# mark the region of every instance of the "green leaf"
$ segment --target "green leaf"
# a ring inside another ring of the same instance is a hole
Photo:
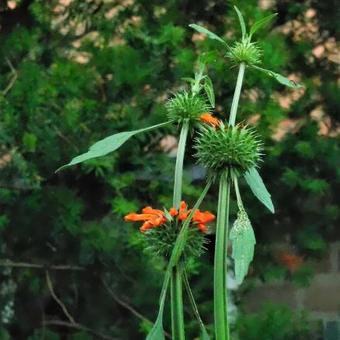
[[[303,87],[302,85],[291,80],[279,74],[269,70],[256,66],[252,65],[253,68],[257,69],[271,77],[275,78],[278,82],[286,86],[291,88],[296,89]]]
[[[195,82],[195,79],[190,77],[182,77],[181,79],[188,82],[192,84],[193,83]]]
[[[203,27],[199,25],[195,24],[191,24],[188,26],[194,29],[200,33],[204,33],[205,34],[211,39],[216,40],[227,46],[228,46],[226,42],[220,37],[214,33]]]
[[[200,340],[210,340],[210,338],[208,334],[205,326],[200,316],[198,308],[192,291],[190,285],[188,278],[188,276],[185,268],[184,267],[183,274],[183,280],[191,305],[194,314],[200,326],[201,332],[200,336]]]
[[[165,339],[163,325],[163,310],[161,315],[160,313],[157,318],[157,319],[148,335],[147,334],[146,340],[163,340]]]
[[[215,108],[215,97],[213,85],[211,79],[207,76],[206,75],[205,81],[203,86],[209,101],[212,107]]]
[[[244,175],[245,179],[255,196],[274,214],[275,210],[272,202],[270,193],[267,190],[262,179],[259,174],[256,168],[252,168]]]
[[[104,156],[116,150],[130,138],[135,135],[139,133],[148,131],[156,128],[161,127],[170,123],[170,121],[162,123],[149,127],[137,130],[125,132],[121,132],[110,136],[103,139],[97,142],[90,147],[88,152],[79,155],[74,158],[67,164],[63,166],[55,171],[58,172],[63,169],[73,165],[78,164],[91,159],[99,157]]]
[[[242,34],[242,39],[243,41],[246,37],[246,27],[244,19],[242,14],[236,6],[234,6],[234,8],[236,12],[237,13],[241,28]]]
[[[257,31],[262,27],[269,23],[273,18],[277,16],[277,13],[275,13],[267,16],[257,21],[251,26],[250,31],[249,37],[251,38],[253,34]]]
[[[207,332],[205,328],[203,328],[202,330],[201,328],[200,340],[210,340],[210,337]]]
[[[239,211],[238,216],[236,220],[230,233],[230,238],[232,245],[232,258],[234,259],[235,271],[235,277],[238,284],[241,284],[248,272],[249,265],[253,259],[254,254],[254,250],[256,242],[254,232],[249,219],[246,212],[243,209]]]
[[[169,222],[172,222],[173,218],[170,213],[166,208],[163,208],[164,214],[166,218]]]

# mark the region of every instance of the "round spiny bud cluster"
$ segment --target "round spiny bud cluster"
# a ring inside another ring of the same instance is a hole
[[[169,222],[165,224],[156,228],[149,229],[144,233],[147,237],[147,245],[146,249],[152,253],[168,258],[170,257],[176,241],[178,234],[178,226],[176,226],[176,222]],[[204,233],[198,230],[198,228],[194,226],[190,226],[188,230],[187,238],[184,250],[184,255],[188,257],[199,257],[206,250],[205,246],[208,241]]]
[[[211,110],[211,107],[205,97],[201,95],[188,93],[187,91],[182,91],[182,92],[175,94],[175,96],[166,103],[166,107],[168,114],[169,119],[174,120],[179,122],[185,119],[193,120],[197,120],[200,116],[202,114]]]
[[[240,41],[235,43],[230,49],[226,56],[233,60],[236,64],[244,63],[248,65],[255,65],[260,63],[261,62],[261,58],[262,52],[261,50],[255,42],[250,42],[247,40],[243,40],[245,41]]]
[[[197,157],[199,163],[208,169],[214,174],[219,174],[226,171],[231,170],[235,175],[239,176],[258,164],[261,159],[262,144],[253,129],[246,126],[241,127],[240,125],[231,127],[221,124],[216,129],[211,127],[203,127],[199,133],[194,146],[197,152],[195,156]]]

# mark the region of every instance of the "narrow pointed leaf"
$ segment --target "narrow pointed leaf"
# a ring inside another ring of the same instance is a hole
[[[240,210],[237,218],[230,233],[230,240],[232,244],[232,258],[234,259],[235,273],[235,278],[237,283],[241,284],[248,272],[249,266],[253,258],[256,241],[253,229],[250,222],[249,218],[244,210]]]
[[[280,83],[286,86],[291,88],[296,89],[303,87],[302,85],[291,80],[279,74],[269,70],[256,66],[251,66],[254,68],[259,70],[263,72],[269,76],[274,78]]]
[[[183,275],[183,279],[192,309],[197,320],[200,326],[201,332],[200,336],[200,340],[210,340],[210,338],[203,322],[200,316],[199,312],[193,293],[191,289],[186,270],[184,268]]]
[[[171,275],[171,268],[170,271],[167,267],[164,278],[162,286],[162,288],[159,300],[159,309],[158,313],[157,318],[152,328],[146,338],[146,340],[164,340],[165,338],[163,326],[163,317],[165,302],[166,297]]]
[[[77,156],[74,158],[67,164],[63,166],[56,170],[56,172],[73,165],[78,164],[91,159],[99,157],[104,156],[116,150],[130,138],[135,135],[139,133],[148,131],[165,125],[171,122],[166,122],[138,130],[122,132],[109,136],[97,142],[91,146],[87,152]]]
[[[271,198],[270,194],[266,188],[263,181],[258,172],[255,168],[251,168],[244,176],[247,183],[254,194],[273,214],[275,211]]]
[[[147,334],[146,340],[164,340],[165,338],[163,326],[163,318],[161,314],[157,319],[151,330],[148,335]]]
[[[227,46],[228,46],[226,42],[220,37],[214,33],[203,27],[199,25],[195,24],[191,24],[188,26],[201,33],[205,34],[211,39],[216,40]]]
[[[211,79],[207,76],[204,83],[204,89],[207,95],[209,101],[212,107],[215,108],[215,97],[213,85]]]
[[[200,339],[201,340],[210,340],[210,337],[207,332],[205,328],[201,330]]]
[[[257,21],[251,26],[250,31],[250,37],[262,27],[269,23],[273,18],[277,16],[277,13],[275,13],[267,16]]]
[[[192,84],[193,82],[194,84],[195,80],[194,78],[186,77],[182,77],[181,79],[188,82]]]
[[[246,37],[246,27],[243,15],[242,14],[239,9],[235,6],[234,7],[234,8],[236,12],[237,13],[241,28],[242,35],[242,39],[243,41]]]

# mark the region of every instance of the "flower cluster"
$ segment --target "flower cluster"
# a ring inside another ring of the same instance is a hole
[[[149,206],[142,209],[142,213],[131,213],[125,216],[125,221],[132,222],[143,222],[140,231],[145,234],[144,242],[146,242],[146,250],[159,256],[170,257],[178,236],[179,228],[183,222],[187,220],[192,211],[183,200],[180,205],[179,209],[172,208],[168,211],[155,209]],[[187,237],[184,252],[184,256],[189,257],[198,257],[205,251],[205,245],[208,241],[204,235],[208,230],[207,224],[215,220],[215,215],[208,211],[203,212],[197,209],[192,215],[190,226],[194,227],[188,229]]]
[[[187,206],[186,202],[182,201],[179,209],[171,208],[168,213],[170,214],[167,218],[166,212],[158,209],[153,209],[152,207],[148,206],[142,209],[142,213],[130,213],[124,217],[125,221],[131,222],[135,222],[139,221],[144,222],[140,228],[140,231],[143,232],[163,225],[168,222],[172,222],[169,217],[173,218],[179,222],[185,221],[188,217],[191,211]],[[208,211],[202,212],[198,209],[196,209],[192,217],[192,224],[196,226],[201,232],[206,233],[208,229],[206,224],[214,221],[215,215]]]

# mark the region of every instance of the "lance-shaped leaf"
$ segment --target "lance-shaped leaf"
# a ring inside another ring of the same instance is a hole
[[[186,270],[184,268],[183,273],[183,280],[192,308],[192,309],[197,320],[200,326],[201,332],[200,336],[200,340],[210,340],[210,338],[207,331],[205,326],[200,316],[197,305],[195,301],[193,293],[190,286]]]
[[[275,210],[272,202],[270,193],[269,193],[264,184],[264,183],[257,170],[253,166],[249,171],[245,173],[245,179],[247,183],[256,197],[274,214]]]
[[[254,254],[254,250],[256,242],[254,232],[249,219],[246,212],[243,209],[239,211],[238,216],[236,220],[230,233],[230,238],[232,245],[232,258],[234,259],[235,273],[235,278],[238,284],[241,284],[248,272],[249,265],[253,259]]]
[[[251,26],[250,31],[249,37],[251,38],[253,34],[254,34],[262,27],[269,23],[273,18],[277,16],[277,13],[275,13],[267,16],[257,21]]]
[[[63,166],[56,170],[57,172],[65,168],[73,165],[78,164],[91,159],[99,157],[104,156],[116,150],[130,138],[135,135],[139,133],[148,131],[156,128],[161,127],[170,123],[170,121],[163,123],[159,124],[145,128],[132,131],[122,132],[112,135],[101,140],[92,145],[87,152],[77,156],[74,158],[67,164]]]
[[[211,79],[207,76],[206,75],[205,81],[203,86],[209,101],[213,109],[214,107],[215,109],[215,97],[213,85]]]
[[[163,315],[159,315],[151,330],[148,335],[147,334],[146,340],[163,340],[165,339],[163,325]],[[163,311],[162,312],[163,314]]]
[[[200,33],[206,34],[210,39],[216,40],[220,42],[226,46],[228,46],[228,44],[220,37],[214,33],[203,27],[199,25],[195,24],[191,24],[188,26],[194,29]]]
[[[267,75],[274,78],[280,83],[286,86],[291,88],[296,89],[303,87],[302,85],[291,80],[279,74],[269,70],[253,65],[252,66],[252,67],[263,72]]]
[[[242,14],[236,6],[234,6],[234,8],[236,12],[237,13],[241,28],[242,35],[242,39],[243,41],[246,37],[246,27],[244,19]]]

